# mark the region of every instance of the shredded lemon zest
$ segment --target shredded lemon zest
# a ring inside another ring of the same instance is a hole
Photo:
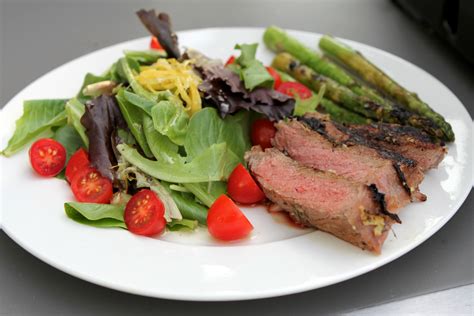
[[[179,62],[175,59],[166,59],[162,58],[157,60],[153,65],[140,67],[140,72],[136,77],[137,81],[148,90],[152,92],[167,90],[171,91],[175,96],[180,97],[185,106],[185,109],[191,116],[202,108],[201,98],[198,89],[201,79],[193,72],[192,65],[192,60],[187,60],[183,62]]]

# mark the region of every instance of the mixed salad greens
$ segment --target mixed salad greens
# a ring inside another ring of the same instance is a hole
[[[234,203],[253,204],[263,201],[265,196],[244,166],[244,154],[253,144],[271,148],[271,138],[275,135],[274,121],[318,110],[329,114],[332,119],[345,123],[364,124],[376,119],[396,122],[401,116],[412,124],[421,124],[435,134],[450,139],[449,125],[425,124],[426,117],[421,115],[426,110],[408,115],[400,110],[389,112],[390,103],[383,103],[380,109],[375,109],[377,94],[364,86],[349,82],[352,91],[339,85],[350,79],[335,65],[315,55],[283,31],[275,27],[268,28],[264,35],[264,41],[269,48],[279,53],[273,63],[274,68],[265,66],[256,58],[257,44],[236,44],[235,49],[240,51],[239,57],[231,56],[225,64],[190,49],[181,55],[177,36],[172,32],[169,15],[141,10],[137,14],[152,36],[149,50],[127,51],[101,75],[87,74],[76,96],[69,99],[25,100],[23,116],[16,121],[16,130],[1,155],[11,156],[33,141],[29,151],[31,165],[40,176],[63,178],[69,183],[77,201],[64,203],[66,216],[77,222],[98,227],[120,227],[141,235],[152,236],[165,230],[193,230],[199,225],[207,225],[212,236],[224,240],[240,239],[248,235],[253,226]],[[322,71],[339,83],[311,72]],[[364,101],[371,94],[371,107],[364,107]],[[287,53],[292,53],[307,63],[309,68]],[[339,57],[330,43],[323,46]],[[430,117],[441,119],[431,112]],[[290,74],[303,83],[297,82]]]
[[[77,201],[64,203],[65,212],[68,217],[77,222],[98,227],[121,227],[143,235],[155,235],[164,230],[191,230],[200,225],[208,225],[212,235],[223,240],[238,239],[248,234],[253,227],[234,203],[224,195],[228,192],[227,181],[233,172],[233,186],[229,191],[236,202],[251,204],[264,200],[265,196],[243,165],[245,152],[251,147],[250,124],[266,126],[259,129],[264,132],[251,135],[254,139],[266,133],[274,133],[274,126],[262,117],[280,119],[292,115],[296,103],[292,97],[273,89],[279,76],[273,69],[273,76],[255,57],[258,44],[245,44],[235,45],[241,55],[226,66],[220,61],[212,60],[197,52],[191,51],[181,54],[167,15],[141,10],[137,14],[153,35],[149,50],[127,51],[101,75],[87,74],[76,96],[70,99],[34,100],[24,101],[24,114],[16,123],[15,133],[1,153],[5,156],[12,155],[34,140],[29,152],[33,169],[41,176],[53,176],[67,180]],[[241,223],[237,231],[229,230],[229,218]],[[207,212],[216,214],[214,222]],[[265,141],[270,146],[268,136]]]

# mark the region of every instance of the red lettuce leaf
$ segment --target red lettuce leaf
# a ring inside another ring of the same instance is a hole
[[[204,99],[216,107],[223,118],[227,115],[232,114],[241,109],[251,110],[263,114],[272,120],[279,120],[292,115],[295,104],[295,100],[291,97],[269,88],[258,88],[251,91],[246,90],[239,76],[235,73],[222,65],[212,62],[210,63],[200,63],[196,68],[203,80],[199,87],[204,96]]]
[[[119,129],[127,129],[127,125],[121,113],[117,103],[113,96],[106,95],[102,95],[87,102],[85,112],[81,119],[81,124],[85,127],[87,135],[89,139],[89,157],[92,167],[96,168],[102,175],[114,181],[113,165],[116,165],[117,161],[114,151],[114,145],[117,141],[117,133]]]
[[[137,12],[137,14],[141,21],[152,35],[156,37],[161,45],[165,50],[169,58],[174,58],[178,59],[181,55],[178,45],[178,40],[176,34],[172,31],[171,27],[171,23],[169,15],[165,13],[160,13],[157,15],[154,10],[147,11],[142,9]]]

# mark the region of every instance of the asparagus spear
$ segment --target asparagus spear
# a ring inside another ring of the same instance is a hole
[[[281,53],[276,55],[273,61],[272,66],[277,69],[288,73],[298,81],[318,92],[324,84],[326,87],[326,96],[331,100],[342,105],[348,109],[373,119],[390,123],[406,124],[419,128],[436,137],[440,138],[444,135],[442,130],[435,124],[431,120],[391,104],[379,104],[366,97],[357,95],[348,88],[339,84],[333,80],[317,73],[308,67],[302,64],[294,57],[287,53]]]
[[[287,52],[291,54],[313,70],[330,78],[342,85],[347,86],[356,94],[370,98],[372,101],[380,103],[385,103],[384,98],[374,90],[366,86],[362,86],[353,79],[346,71],[317,52],[304,45],[281,29],[275,26],[269,26],[264,33],[263,39],[267,47],[271,50],[277,53],[282,52]]]
[[[331,119],[341,123],[354,124],[365,124],[370,123],[371,120],[362,116],[343,107],[342,107],[335,103],[323,97],[320,102],[318,107],[322,107],[325,112],[330,115]],[[296,80],[288,74],[284,72],[277,69],[276,71],[279,73],[282,82],[295,82]]]
[[[435,122],[440,128],[444,134],[442,139],[454,142],[455,136],[450,125],[440,114],[436,112],[427,104],[420,100],[416,94],[409,91],[404,88],[365,58],[362,54],[328,36],[323,36],[319,43],[320,48],[328,55],[355,71],[361,77],[395,99],[408,109],[420,115],[428,118]]]

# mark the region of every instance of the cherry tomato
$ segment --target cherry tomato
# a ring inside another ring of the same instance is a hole
[[[228,241],[240,239],[246,237],[254,227],[252,225],[241,211],[230,198],[223,194],[214,202],[208,212],[207,219],[208,230],[213,237],[221,240]]]
[[[229,65],[234,63],[236,58],[235,56],[230,56],[228,60],[226,61],[225,66]]]
[[[79,202],[95,203],[100,203],[105,204],[109,203],[112,197],[113,193],[112,182],[108,178],[104,177],[96,170],[92,168],[86,168],[81,170],[72,177],[71,184],[71,188],[74,195]]]
[[[227,189],[228,193],[233,200],[239,203],[246,204],[253,204],[261,201],[266,197],[250,174],[247,170],[242,164],[238,164],[231,174],[228,180]]]
[[[269,66],[266,68],[269,74],[274,78],[274,82],[273,89],[278,89],[278,88],[281,84],[282,83],[281,78],[278,72],[273,68]]]
[[[251,140],[253,145],[260,145],[263,149],[272,147],[271,140],[275,135],[276,129],[271,121],[267,119],[258,119],[252,124],[251,131]]]
[[[144,189],[135,194],[129,201],[126,206],[124,214],[124,220],[128,229],[133,233],[146,236],[153,236],[163,231],[166,225],[166,221],[164,215],[165,208],[161,200],[157,197],[156,193],[148,189]]]
[[[163,49],[157,38],[158,37],[153,36],[152,38],[151,36],[150,47],[152,49],[159,50],[163,50]]]
[[[86,168],[89,168],[90,164],[89,158],[88,157],[88,153],[82,148],[81,148],[75,152],[70,158],[66,167],[65,174],[67,181],[71,183],[72,179],[76,173]]]
[[[35,172],[42,176],[47,177],[52,177],[60,173],[63,168],[64,168],[67,154],[65,148],[58,142],[52,139],[47,138],[43,138],[38,140],[31,145],[29,152],[29,156],[31,165]]]
[[[312,91],[304,85],[300,83],[296,82],[284,82],[280,84],[280,85],[276,90],[282,93],[293,97],[294,97],[296,93],[301,99],[306,99],[311,97],[312,95]]]

